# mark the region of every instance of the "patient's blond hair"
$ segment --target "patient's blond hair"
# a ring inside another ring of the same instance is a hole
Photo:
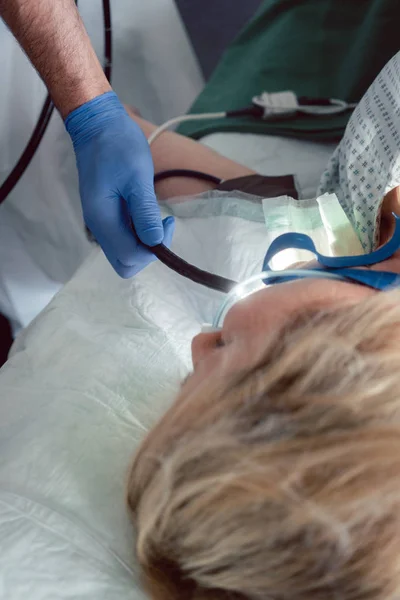
[[[150,596],[157,600],[367,600],[389,600],[400,595],[400,292],[378,293],[360,304],[296,318],[282,330],[265,335],[252,367],[229,377],[223,372],[214,374],[187,397],[184,392],[148,436],[137,454],[129,480],[128,502],[137,528],[137,555]]]

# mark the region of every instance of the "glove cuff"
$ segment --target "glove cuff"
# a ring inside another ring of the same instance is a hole
[[[107,122],[112,121],[122,115],[127,116],[127,112],[115,92],[111,91],[103,94],[87,102],[70,113],[65,121],[65,126],[73,142],[74,148],[86,142],[99,133]]]

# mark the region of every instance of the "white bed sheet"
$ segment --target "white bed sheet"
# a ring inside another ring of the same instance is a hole
[[[32,600],[61,599],[112,600],[123,597],[134,600],[143,599],[134,565],[133,535],[124,504],[124,484],[126,472],[135,448],[147,431],[168,405],[191,366],[190,343],[202,323],[211,321],[222,296],[186,280],[156,262],[133,280],[125,281],[116,276],[100,251],[96,249],[51,303],[17,339],[10,359],[0,372],[0,599],[25,600],[27,593]],[[270,234],[265,227],[261,205],[249,203],[246,220],[240,217],[244,204],[238,200],[230,212],[225,208],[232,204],[222,202],[218,213],[217,202],[205,199],[197,212],[185,201],[174,206],[178,217],[173,249],[185,258],[201,267],[240,281],[260,270]],[[315,189],[331,147],[258,136],[230,134],[221,137],[217,134],[205,140],[208,145],[266,174],[294,173],[302,196]],[[209,219],[209,206],[215,211]]]
[[[116,276],[99,250],[95,250],[74,277],[15,343],[12,357],[0,372],[0,600],[47,600],[52,599],[113,600],[142,598],[134,568],[133,536],[124,503],[124,483],[128,466],[135,448],[147,430],[171,401],[182,379],[191,367],[190,342],[202,322],[211,320],[222,295],[185,280],[157,262],[132,281],[124,281]],[[227,215],[223,216],[185,218],[184,205],[179,205],[183,218],[178,218],[173,250],[200,266],[240,280],[260,269],[267,243],[264,223]],[[220,239],[228,240],[221,249]]]

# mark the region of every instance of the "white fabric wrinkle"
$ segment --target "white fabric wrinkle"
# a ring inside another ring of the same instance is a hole
[[[30,505],[34,505],[42,507],[51,512],[59,519],[63,521],[70,526],[77,527],[77,524],[72,519],[48,506],[42,502],[34,501],[31,498],[2,489],[0,493],[0,503],[16,513],[21,518],[26,519],[36,524],[41,528],[50,532],[55,536],[64,540],[69,544],[73,546],[78,553],[84,558],[88,558],[99,568],[109,570],[110,566],[96,558],[85,553],[81,547],[77,545],[75,541],[67,537],[43,521],[33,516],[28,514],[2,498],[3,494],[26,500]],[[79,523],[79,533],[84,535],[109,555],[129,574],[133,576],[133,571],[129,565],[111,548],[107,546],[91,532],[87,528],[83,523]]]

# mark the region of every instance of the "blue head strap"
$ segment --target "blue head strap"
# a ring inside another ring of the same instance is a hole
[[[382,290],[392,287],[400,286],[400,275],[392,272],[354,269],[354,267],[367,266],[381,262],[391,257],[400,247],[400,218],[393,213],[395,221],[395,229],[392,237],[385,245],[370,254],[353,256],[333,257],[323,255],[318,252],[312,239],[307,235],[299,233],[288,233],[280,235],[271,244],[265,256],[263,264],[263,271],[270,271],[269,262],[279,251],[291,248],[311,251],[316,257],[319,264],[316,269],[331,272],[341,276],[345,279],[359,283],[375,289]],[[287,278],[279,279],[280,282],[296,279],[292,276]],[[301,278],[301,272],[299,268],[299,278]]]

